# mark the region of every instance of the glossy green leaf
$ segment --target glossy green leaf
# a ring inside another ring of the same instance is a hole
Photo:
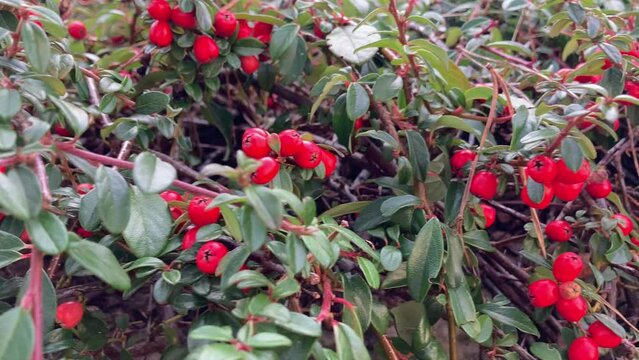
[[[20,307],[16,307],[4,313],[0,317],[0,321],[3,325],[3,330],[0,334],[0,360],[29,360],[35,344],[35,331],[33,323],[28,312]]]
[[[340,360],[370,360],[370,356],[368,351],[362,340],[352,328],[343,323],[338,323],[333,326],[335,340],[338,358]]]
[[[562,157],[568,168],[575,172],[580,168],[584,160],[584,156],[580,146],[577,141],[570,137],[564,138],[561,143],[561,151]]]
[[[272,33],[272,37],[271,42],[269,48],[270,55],[273,60],[277,60],[293,45],[297,38],[296,35],[299,31],[299,25],[292,23],[290,23],[280,27]]]
[[[28,233],[35,246],[46,255],[57,255],[65,251],[68,245],[68,234],[65,224],[55,215],[49,212],[43,211],[36,217],[29,220],[25,223]]]
[[[346,99],[346,110],[349,118],[353,121],[362,116],[368,111],[370,104],[370,99],[366,91],[363,86],[357,83],[354,83],[349,86],[347,90]]]
[[[283,208],[279,198],[268,189],[264,187],[254,186],[255,187],[250,187],[245,190],[249,202],[255,211],[258,217],[263,221],[267,228],[272,229],[278,229],[282,220],[283,212]]]
[[[131,251],[138,257],[155,256],[159,255],[166,245],[169,236],[171,232],[172,219],[166,203],[158,194],[145,194],[137,189],[131,192],[130,203],[130,218],[122,234]]]
[[[20,94],[17,90],[11,89],[0,89],[0,119],[7,121],[11,119],[15,115],[18,113],[21,107],[21,98]]]
[[[266,349],[273,348],[288,346],[292,346],[292,341],[287,337],[283,335],[275,333],[265,332],[261,332],[247,339],[246,344],[254,348],[262,348]]]
[[[444,250],[444,245],[441,226],[437,219],[433,218],[424,225],[416,236],[413,249],[408,259],[407,268],[407,275],[409,291],[414,299],[421,301],[426,295],[431,285],[431,280],[438,275],[442,265]]]
[[[23,46],[28,59],[35,72],[44,73],[46,72],[51,54],[51,49],[46,32],[39,26],[33,22],[27,20],[24,24],[20,33]]]
[[[135,105],[136,112],[140,114],[151,114],[160,112],[164,110],[168,104],[170,99],[168,95],[162,92],[158,91],[148,91],[139,96],[136,100]]]
[[[473,299],[465,282],[463,282],[459,287],[448,287],[448,297],[457,325],[463,325],[476,321],[476,310]]]
[[[172,165],[161,160],[154,155],[148,152],[144,152],[136,157],[133,170],[133,179],[140,190],[147,193],[157,193],[167,189],[176,178],[178,174]]]
[[[500,305],[493,303],[479,305],[478,310],[483,313],[486,314],[496,321],[516,328],[523,332],[537,336],[540,336],[538,330],[528,316],[520,310],[514,307]]]
[[[360,49],[366,45],[373,43],[381,39],[375,27],[368,25],[361,25],[355,31],[355,24],[342,27],[336,27],[327,35],[326,39],[329,46],[329,50],[338,57],[355,64],[362,64],[372,58],[377,52],[377,47]]]
[[[413,173],[417,180],[424,182],[427,180],[428,169],[430,162],[430,153],[423,137],[418,131],[410,130],[405,132],[408,145],[409,155],[409,160],[413,169]]]
[[[402,78],[394,74],[383,74],[376,80],[373,89],[373,95],[376,101],[387,101],[399,96],[399,92],[403,89],[403,82]]]
[[[129,186],[123,177],[115,170],[101,165],[96,172],[95,185],[98,196],[98,203],[97,208],[99,217],[106,229],[115,234],[119,234],[124,230],[128,223],[131,215],[131,206]]]
[[[130,279],[127,274],[120,265],[117,259],[113,254],[110,249],[104,246],[87,240],[81,240],[74,234],[69,235],[74,238],[69,244],[67,252],[70,256],[87,270],[117,290],[124,291],[129,289],[131,285]]]
[[[402,255],[401,251],[397,248],[391,245],[387,245],[382,248],[380,252],[380,261],[382,265],[386,271],[394,271],[398,269],[401,264],[402,260]]]
[[[67,123],[76,135],[80,135],[86,131],[89,125],[89,118],[87,112],[83,109],[71,103],[53,96],[49,96],[49,100],[59,109],[61,113],[64,117]]]

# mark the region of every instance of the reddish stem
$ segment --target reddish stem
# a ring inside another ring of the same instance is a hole
[[[332,290],[331,284],[329,279],[324,275],[323,278],[323,299],[320,311],[316,319],[317,322],[320,323],[327,319],[332,318],[331,309],[332,301],[335,296]]]
[[[20,306],[26,310],[30,310],[32,315],[35,331],[35,343],[32,356],[33,360],[43,360],[42,317],[42,281],[43,259],[43,254],[41,253],[34,247],[31,254],[30,261],[30,279],[27,291],[22,299]]]

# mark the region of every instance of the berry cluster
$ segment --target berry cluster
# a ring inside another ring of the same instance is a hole
[[[167,0],[152,0],[147,7],[148,15],[155,20],[152,24],[149,31],[149,41],[153,44],[160,47],[166,47],[171,45],[173,41],[173,32],[170,23],[185,30],[197,31],[197,20],[195,11],[189,12],[183,12],[179,5],[172,7]],[[249,37],[255,37],[264,44],[268,44],[271,39],[272,25],[264,23],[257,22],[253,28],[245,21],[237,20],[233,12],[222,9],[214,16],[214,29],[210,32],[218,38],[228,39],[233,37],[237,40]],[[204,64],[212,62],[220,56],[220,49],[216,40],[208,32],[200,32],[195,37],[192,50],[193,58],[199,63]],[[246,74],[253,74],[259,67],[259,59],[255,56],[241,56],[240,60],[242,69]]]
[[[498,178],[491,171],[479,171],[474,176],[470,191],[479,198],[486,200],[490,200],[496,195],[498,186]],[[454,175],[460,177],[464,175],[464,171],[467,167],[476,157],[476,153],[467,149],[457,150],[451,157],[450,162],[451,169]],[[479,206],[482,210],[485,221],[484,227],[488,228],[493,225],[496,219],[496,211],[494,207],[484,203],[480,203]]]
[[[300,168],[307,169],[314,169],[323,163],[325,177],[330,177],[337,165],[337,157],[327,150],[320,147],[312,141],[304,140],[298,131],[290,129],[282,131],[278,134],[270,134],[265,130],[258,128],[249,128],[243,134],[241,147],[244,153],[251,158],[259,160],[261,164],[251,176],[252,182],[256,184],[265,184],[273,180],[279,171],[282,159],[286,157],[292,157],[295,162]],[[276,158],[272,156],[275,154]]]
[[[599,357],[599,347],[604,348],[614,348],[620,345],[623,341],[623,339],[600,321],[595,321],[587,328],[587,336],[583,336],[575,339],[568,349],[568,360],[597,360]]]

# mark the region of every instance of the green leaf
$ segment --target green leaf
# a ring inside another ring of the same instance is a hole
[[[352,276],[342,276],[342,280],[344,291],[344,298],[355,306],[352,311],[349,309],[345,309],[342,317],[343,322],[349,325],[361,335],[364,333],[369,326],[371,319],[372,295],[371,290],[365,281],[358,275]]]
[[[584,160],[584,156],[582,151],[577,141],[570,137],[564,138],[561,143],[561,153],[564,160],[568,168],[575,172],[580,168]]]
[[[41,309],[42,317],[42,332],[45,336],[54,326],[56,314],[57,303],[56,291],[50,279],[43,268],[41,272],[42,284],[41,293],[42,299],[42,305]],[[29,270],[26,275],[22,286],[18,294],[16,303],[20,303],[27,292],[29,286],[31,274],[31,270]]]
[[[89,118],[87,112],[79,107],[75,105],[64,100],[58,98],[54,96],[49,96],[49,100],[58,108],[66,120],[67,123],[71,128],[76,135],[81,135],[85,131],[86,131],[89,125]]]
[[[208,31],[213,27],[213,22],[211,18],[211,14],[208,7],[206,2],[202,0],[195,0],[194,2],[196,17],[198,28],[202,31]]]
[[[409,150],[409,160],[413,169],[413,173],[417,179],[422,182],[426,181],[427,177],[430,160],[430,154],[428,148],[424,139],[420,133],[413,130],[405,131]]]
[[[296,35],[296,41],[293,46],[289,47],[279,60],[279,72],[283,77],[281,83],[284,84],[289,84],[298,79],[302,74],[306,66],[307,66],[308,54],[306,43],[300,35]]]
[[[328,228],[334,231],[338,232],[353,244],[363,251],[368,255],[375,261],[379,261],[379,256],[369,244],[362,238],[351,230],[343,227],[331,224],[323,224],[321,228]]]
[[[513,51],[518,52],[525,56],[530,57],[534,54],[530,49],[523,45],[517,42],[513,41],[497,41],[485,45],[488,47],[494,47],[501,48]]]
[[[340,360],[370,360],[370,356],[368,351],[362,340],[352,328],[343,323],[338,323],[333,326],[334,334],[338,358]]]
[[[98,215],[97,209],[98,201],[98,194],[97,190],[93,190],[83,196],[80,201],[80,206],[79,217],[80,225],[85,229],[91,231],[97,230],[100,224],[100,219]]]
[[[457,324],[462,325],[476,321],[476,311],[475,306],[467,285],[464,280],[460,286],[456,287],[448,287],[448,295],[451,307]]]
[[[180,271],[176,269],[172,269],[172,270],[162,272],[162,279],[166,282],[171,285],[177,285],[181,279],[181,273]]]
[[[0,231],[0,250],[19,250],[23,249],[25,244],[21,239],[14,235],[10,233],[4,231]]]
[[[599,85],[605,88],[608,93],[610,97],[615,97],[619,95],[623,92],[624,88],[625,78],[625,72],[617,67],[612,67],[604,71],[603,77]]]
[[[378,47],[359,49],[366,45],[381,40],[381,36],[377,32],[375,27],[368,25],[361,25],[355,31],[355,25],[350,25],[343,27],[336,27],[327,35],[326,39],[329,46],[329,50],[338,57],[348,62],[356,64],[362,64],[372,58],[377,53]]]
[[[70,242],[67,252],[70,256],[87,270],[114,288],[121,291],[125,291],[129,289],[131,285],[129,277],[120,265],[117,259],[113,254],[110,249],[102,245],[86,240],[81,240],[74,234],[69,234],[76,239]]]
[[[254,56],[262,53],[265,46],[262,42],[252,37],[240,39],[233,45],[233,52],[240,56]]]
[[[0,334],[0,360],[27,360],[31,359],[33,350],[35,343],[35,329],[29,313],[20,307],[16,307],[4,313],[0,317],[0,321],[3,325],[3,330]]]
[[[136,157],[133,170],[133,178],[136,184],[143,192],[150,193],[157,193],[168,188],[177,177],[177,173],[175,169],[172,165],[161,160],[154,155],[148,152],[144,152]]]
[[[256,348],[263,348],[267,349],[288,346],[292,346],[292,341],[288,337],[275,333],[261,332],[247,339],[246,344],[251,347]]]
[[[148,91],[139,96],[136,100],[135,104],[136,112],[140,114],[151,114],[160,112],[164,110],[169,103],[170,99],[169,95],[162,92],[156,91]]]
[[[95,185],[98,196],[98,204],[97,206],[98,214],[105,228],[114,234],[120,234],[128,224],[131,213],[131,208],[129,190],[129,186],[123,177],[115,170],[101,165],[96,172]]]
[[[475,322],[468,323],[462,326],[463,330],[477,343],[482,343],[490,339],[492,335],[493,329],[493,322],[491,318],[484,314],[478,316]]]
[[[23,23],[22,31],[20,32],[22,43],[24,47],[26,55],[35,72],[46,73],[49,62],[49,58],[51,57],[51,48],[45,31],[33,22],[29,21]]]
[[[383,74],[378,78],[373,87],[373,95],[375,100],[380,101],[388,101],[398,96],[403,87],[403,82],[402,78],[394,74]]]
[[[539,342],[531,344],[530,349],[531,353],[540,359],[547,360],[563,360],[560,351],[550,344]]]
[[[322,332],[320,324],[313,319],[303,314],[295,312],[290,312],[290,317],[289,321],[283,322],[285,321],[275,320],[275,323],[279,326],[285,329],[294,333],[306,336],[313,337],[317,337],[321,336]]]
[[[347,90],[346,103],[346,107],[347,113],[350,119],[354,121],[358,118],[362,116],[368,111],[370,104],[370,100],[368,95],[366,91],[363,86],[357,83],[352,83]]]
[[[448,250],[446,264],[446,284],[450,287],[458,287],[464,282],[463,263],[463,247],[462,240],[455,234],[448,233],[447,240],[448,246]]]
[[[531,201],[537,204],[539,204],[543,199],[545,191],[545,189],[544,185],[539,183],[535,181],[531,178],[529,178],[528,177],[526,187],[527,185],[527,193]]]
[[[594,317],[619,336],[625,339],[627,335],[625,329],[620,325],[612,318],[604,314],[600,313],[593,313]]]
[[[382,203],[380,208],[382,215],[386,217],[390,217],[400,210],[406,207],[414,207],[421,204],[421,200],[413,195],[403,195],[399,196],[396,196],[389,198]]]
[[[221,327],[219,326],[205,325],[197,328],[190,332],[188,336],[190,339],[207,340],[218,341],[223,342],[227,342],[233,339],[233,335],[232,330],[230,326],[225,326]]]
[[[4,88],[0,90],[0,119],[7,121],[9,120],[19,112],[21,107],[21,99],[20,94],[17,90]]]
[[[321,231],[316,231],[309,235],[302,235],[301,238],[303,242],[306,247],[313,255],[318,262],[323,266],[327,268],[331,267],[334,262],[333,249],[330,242],[325,234]]]
[[[245,207],[242,212],[241,219],[241,230],[243,234],[243,238],[249,245],[251,251],[256,251],[267,241],[267,230],[262,220],[257,215],[253,208],[249,207]]]
[[[380,261],[382,265],[386,271],[393,271],[397,270],[400,266],[402,261],[402,255],[401,251],[397,248],[391,245],[387,245],[382,248],[380,252]]]
[[[365,207],[370,204],[370,201],[358,201],[354,202],[351,202],[337,205],[327,210],[319,216],[321,217],[325,216],[334,217],[332,218],[338,217],[349,214],[355,213],[359,213]]]
[[[407,275],[409,291],[415,300],[420,301],[425,297],[431,285],[431,280],[438,275],[442,265],[444,250],[444,245],[441,226],[437,218],[433,218],[424,225],[416,236],[413,249],[408,259],[407,268]]]
[[[296,35],[299,31],[299,25],[292,23],[290,23],[285,25],[278,28],[272,35],[272,39],[269,48],[270,55],[273,60],[278,60],[294,43],[297,38]]]
[[[513,128],[513,133],[510,145],[510,150],[517,150],[524,146],[521,142],[522,137],[534,130],[536,124],[533,117],[529,114],[528,110],[523,104],[516,109],[516,112],[511,121]]]
[[[494,320],[503,324],[515,327],[521,331],[539,337],[540,335],[536,327],[527,315],[520,310],[514,307],[504,306],[493,303],[486,303],[488,304],[483,304],[478,307],[479,311],[489,316]]]
[[[245,359],[244,352],[239,351],[233,345],[224,343],[218,343],[214,344],[201,347],[190,353],[186,360],[206,360],[213,359],[236,360],[240,360]]]
[[[359,132],[356,136],[357,138],[362,137],[370,137],[381,141],[385,143],[393,149],[395,150],[399,149],[399,144],[396,139],[392,137],[389,133],[381,130],[367,130],[369,131]]]
[[[612,62],[616,64],[621,64],[621,63],[623,59],[622,55],[619,49],[613,45],[603,42],[601,42],[597,44],[601,49]]]
[[[22,166],[10,170],[7,174],[0,173],[0,203],[4,212],[21,220],[26,220],[37,215],[40,210],[41,204],[41,191],[34,173],[28,168]]]
[[[171,231],[172,219],[166,203],[158,194],[145,194],[135,188],[130,197],[130,218],[122,234],[126,242],[133,254],[139,257],[155,256],[159,255],[166,245]]]
[[[19,252],[15,250],[0,250],[0,268],[3,268],[13,263],[22,259],[22,254]]]
[[[260,218],[269,229],[278,229],[282,220],[283,212],[283,208],[279,198],[272,193],[268,188],[257,186],[246,188],[246,195],[250,204],[256,212],[258,217]]]
[[[57,255],[63,252],[68,247],[68,235],[65,224],[55,215],[49,212],[43,211],[35,218],[30,219],[25,223],[28,233],[34,244],[39,250],[48,255]]]

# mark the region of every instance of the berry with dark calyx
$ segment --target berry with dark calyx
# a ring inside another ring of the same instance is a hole
[[[171,21],[176,25],[185,29],[195,29],[197,26],[197,21],[196,17],[195,12],[186,12],[182,11],[178,4],[171,10]]]
[[[328,178],[331,176],[335,169],[337,164],[337,158],[334,154],[327,150],[323,149],[321,149],[321,162],[324,166],[325,172],[324,178]]]
[[[76,191],[79,195],[83,195],[86,194],[92,190],[94,189],[94,185],[90,183],[81,183],[76,186]]]
[[[473,161],[477,157],[476,153],[470,150],[464,149],[455,152],[451,157],[450,162],[451,168],[454,174],[458,176],[462,176],[465,165]]]
[[[557,182],[553,182],[552,186],[554,190],[554,194],[561,200],[567,202],[572,201],[578,198],[585,184],[583,183],[568,184]]]
[[[246,21],[247,20],[239,20],[238,23],[239,23],[239,27],[237,37],[238,40],[244,38],[251,37],[253,30],[254,29],[250,27]]]
[[[543,185],[542,183],[543,189],[543,195],[541,201],[537,203],[531,199],[528,193],[528,187],[526,186],[521,189],[521,198],[522,202],[528,206],[535,209],[544,209],[548,207],[552,201],[555,194],[553,187],[549,185]]]
[[[572,235],[572,229],[571,225],[567,221],[561,220],[553,220],[546,225],[545,232],[548,238],[553,241],[562,242],[568,241]]]
[[[604,348],[614,348],[622,344],[623,338],[618,335],[600,321],[596,321],[588,327],[588,334],[597,345],[598,346]]]
[[[624,236],[628,236],[633,230],[634,225],[630,218],[627,216],[623,214],[616,214],[612,216],[612,218],[617,220],[617,225],[618,227],[621,231]]]
[[[78,325],[81,321],[83,316],[83,308],[82,304],[76,301],[69,301],[71,302],[66,302],[59,305],[56,310],[56,319],[62,327],[67,329],[71,329]]]
[[[542,308],[554,305],[559,299],[559,288],[556,282],[549,279],[542,279],[534,282],[528,285],[528,291],[530,300],[532,305],[537,308]]]
[[[575,172],[570,169],[562,158],[556,162],[557,172],[557,180],[563,183],[568,184],[572,184],[581,183],[585,182],[588,178],[590,174],[590,165],[588,161],[584,159],[579,169]]]
[[[200,63],[205,64],[211,62],[219,57],[219,48],[215,40],[210,37],[206,35],[198,35],[195,39],[193,46],[193,53],[196,60]]]
[[[586,190],[589,195],[595,199],[599,199],[606,198],[612,191],[612,187],[611,183],[608,179],[604,179],[600,182],[591,182],[586,185]]]
[[[199,227],[190,227],[186,232],[183,237],[182,242],[182,250],[187,250],[189,249],[196,243],[197,239],[197,232],[199,229]]]
[[[470,191],[472,194],[482,199],[487,200],[493,199],[495,197],[499,183],[497,176],[493,173],[487,170],[483,170],[477,172],[474,176],[471,182]]]
[[[321,161],[321,149],[314,143],[310,141],[303,140],[302,142],[300,151],[293,157],[298,166],[305,169],[313,169],[319,165]]]
[[[169,3],[165,0],[152,0],[149,4],[147,8],[150,17],[156,20],[165,21],[169,21],[171,17],[171,8]]]
[[[70,36],[76,40],[80,40],[84,39],[87,35],[87,31],[86,27],[84,23],[80,21],[73,21],[69,23],[67,28]]]
[[[280,156],[294,156],[300,151],[302,143],[302,138],[298,131],[292,129],[282,130],[279,134],[278,133],[280,142]]]
[[[235,16],[231,11],[225,10],[221,10],[215,15],[214,22],[215,34],[220,37],[227,38],[231,37],[235,33],[237,25],[237,20]]]
[[[171,45],[173,39],[173,35],[172,31],[168,22],[158,21],[152,22],[149,32],[149,41],[153,44],[160,47],[165,47]]]
[[[253,183],[261,185],[266,184],[273,180],[277,175],[279,171],[280,167],[280,163],[276,160],[270,157],[265,157],[259,160],[261,164],[259,166],[251,175],[251,180]]]
[[[204,226],[210,224],[216,223],[218,221],[220,214],[220,209],[217,207],[207,209],[212,200],[211,198],[203,196],[195,196],[189,203],[187,209],[188,216],[192,223],[197,226]]]
[[[183,201],[183,197],[182,196],[179,192],[172,190],[167,190],[161,193],[160,192],[160,196],[168,203],[168,202]]]
[[[573,299],[581,295],[581,287],[576,283],[572,281],[568,281],[570,282],[564,282],[559,285],[559,294],[561,299],[565,299],[568,300]]]
[[[482,209],[483,215],[485,219],[485,224],[484,228],[488,228],[492,226],[494,223],[496,219],[496,212],[495,208],[487,204],[481,203],[479,205]]]
[[[241,67],[243,71],[247,74],[252,74],[258,70],[259,66],[259,61],[257,57],[255,56],[242,56],[240,59],[241,63]]]
[[[581,320],[587,313],[588,305],[585,299],[581,296],[578,296],[572,299],[559,299],[556,304],[556,308],[560,316],[564,319],[570,322],[577,322]]]
[[[545,184],[551,183],[555,178],[557,174],[557,169],[554,162],[550,157],[543,155],[538,155],[530,160],[527,165],[526,174],[538,183]]]
[[[265,157],[269,155],[271,151],[268,141],[269,134],[265,130],[258,128],[248,128],[244,133],[242,139],[242,151],[248,156],[255,159],[259,159]]]
[[[215,274],[219,264],[224,257],[228,253],[228,249],[224,245],[220,243],[215,241],[211,241],[204,244],[198,251],[196,257],[196,265],[199,270],[204,273],[209,274]]]
[[[573,341],[568,350],[568,360],[599,360],[599,355],[598,348],[596,342],[592,339],[586,336],[577,338]]]
[[[558,281],[561,282],[574,281],[580,274],[583,268],[583,262],[581,258],[578,254],[571,252],[566,252],[561,254],[554,260],[553,265],[553,274]]]

